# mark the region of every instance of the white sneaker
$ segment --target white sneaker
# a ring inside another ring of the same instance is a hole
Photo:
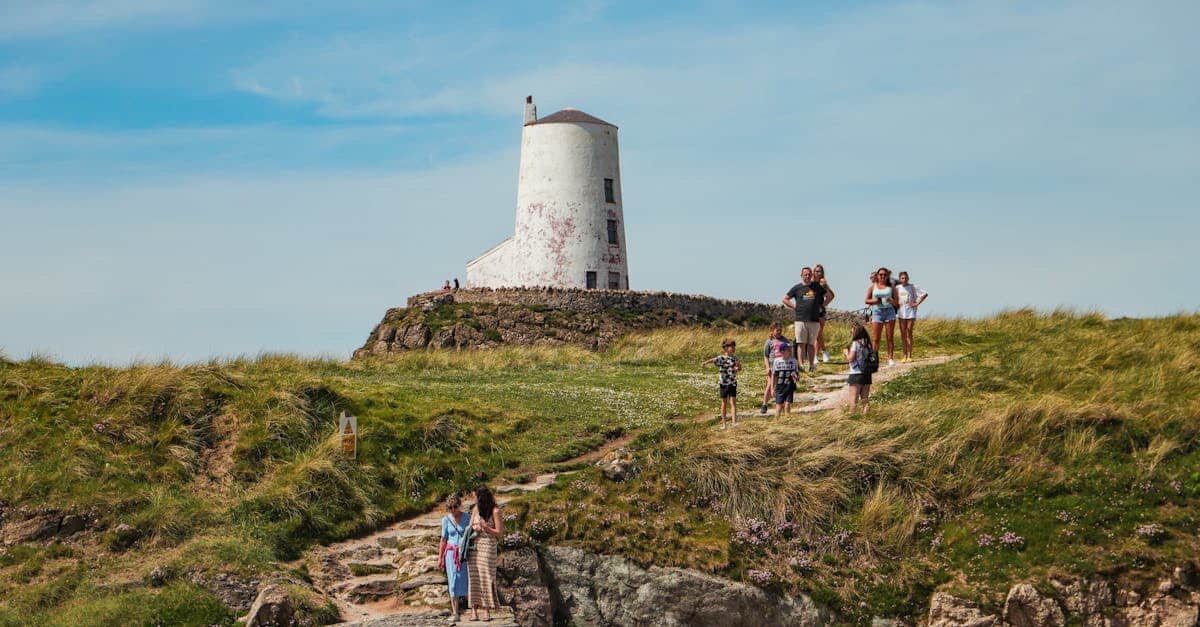
[[[828,363],[829,361],[829,356],[827,351],[822,351],[822,357],[821,361],[824,363]]]
[[[888,366],[890,367],[895,365],[895,361],[893,359],[889,359],[888,362]]]

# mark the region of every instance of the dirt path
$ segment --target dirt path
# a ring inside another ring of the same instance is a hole
[[[823,382],[836,383],[838,387],[814,392],[805,395],[807,404],[793,409],[793,413],[810,413],[838,408],[846,404],[848,395],[846,381],[848,372],[831,375],[821,375],[817,380]],[[879,386],[920,368],[945,363],[954,358],[953,356],[936,356],[905,363],[897,363],[892,366],[881,366],[880,370],[873,375],[872,390],[877,390]]]
[[[791,412],[795,414],[812,413],[834,409],[844,406],[847,400],[846,382],[848,370],[835,374],[825,374],[810,378],[802,374]],[[915,360],[908,363],[897,363],[892,366],[882,366],[873,376],[872,390],[878,390],[879,386],[920,368],[945,363],[957,357],[944,355]],[[706,421],[717,420],[716,427],[720,428],[720,414],[716,412],[701,414],[696,421]],[[739,410],[738,415],[739,420],[747,418],[760,418],[764,416],[755,409],[749,411]],[[748,406],[757,408],[761,397],[751,398],[747,396]],[[774,415],[773,404],[766,415]]]
[[[444,512],[439,509],[395,522],[369,535],[325,546],[315,547],[294,565],[307,567],[317,590],[326,594],[336,603],[344,620],[361,627],[447,624],[449,600],[444,573],[437,568],[440,525]],[[541,473],[526,483],[503,483],[495,488],[498,503],[505,504],[520,494],[537,491],[553,484],[559,476],[573,471]],[[599,448],[566,461],[562,465],[592,464],[630,443],[635,435],[629,434],[608,441]],[[516,625],[510,609],[502,607],[489,622],[460,620],[459,624],[498,627]]]

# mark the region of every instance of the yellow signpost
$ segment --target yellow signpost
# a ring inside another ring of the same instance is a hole
[[[342,451],[346,456],[353,459],[356,458],[358,431],[357,418],[353,416],[348,416],[343,411],[340,416],[338,431],[341,437]]]

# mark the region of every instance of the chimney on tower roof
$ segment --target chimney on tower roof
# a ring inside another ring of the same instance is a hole
[[[533,102],[533,97],[530,95],[525,98],[524,124],[527,125],[537,121],[537,113],[536,106]]]

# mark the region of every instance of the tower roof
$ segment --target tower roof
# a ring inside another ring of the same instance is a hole
[[[541,124],[558,123],[589,123],[610,126],[617,129],[617,126],[574,108],[565,108],[565,109],[527,123],[524,126]]]

